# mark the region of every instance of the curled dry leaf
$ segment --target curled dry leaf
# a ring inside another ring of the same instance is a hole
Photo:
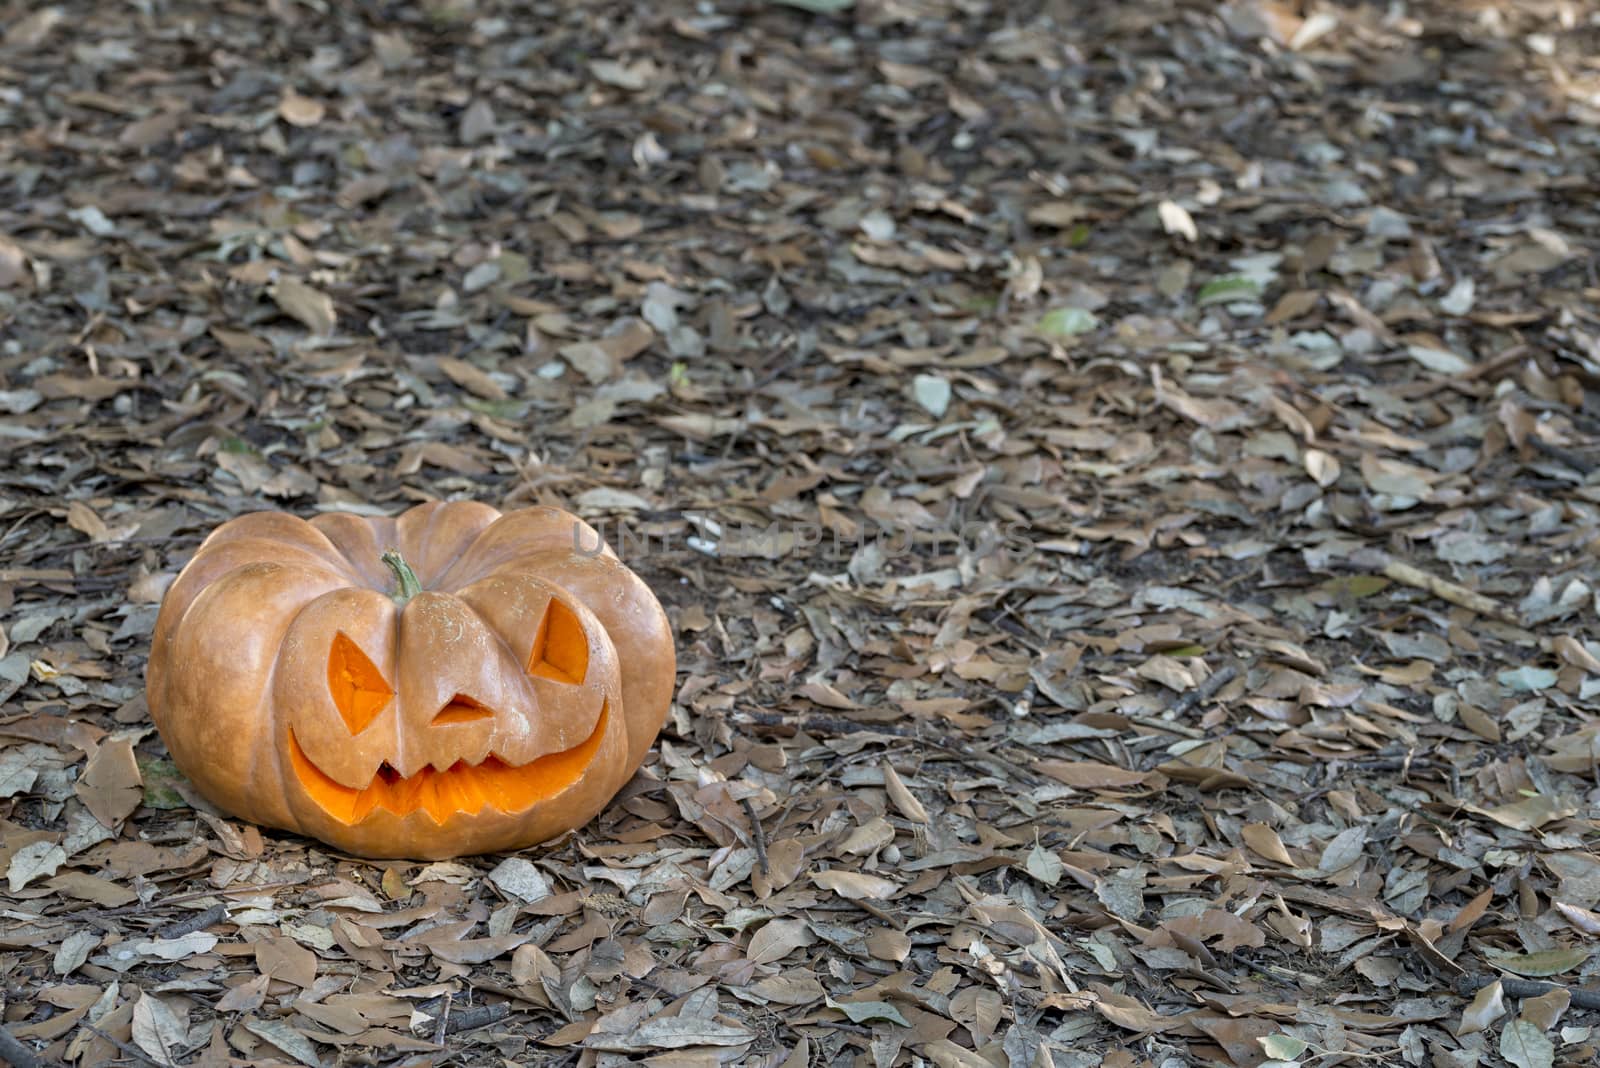
[[[11,855],[7,870],[8,890],[14,895],[36,880],[53,875],[66,860],[66,854],[60,845],[49,841],[35,841],[18,849]]]
[[[1463,1011],[1455,1032],[1458,1036],[1484,1031],[1493,1026],[1506,1012],[1502,983],[1496,980],[1481,988]]]
[[[886,791],[891,802],[903,817],[915,824],[927,824],[929,818],[926,809],[905,784],[893,766],[886,759],[881,766]]]
[[[326,116],[326,108],[321,102],[298,93],[293,88],[287,88],[281,98],[278,107],[278,114],[288,124],[299,127],[308,127],[318,125]]]
[[[1342,472],[1341,464],[1336,457],[1320,449],[1308,448],[1303,452],[1302,459],[1307,474],[1320,486],[1325,488],[1334,485],[1339,479]]]
[[[1600,936],[1600,913],[1559,901],[1554,901],[1551,905],[1578,930],[1590,936]]]
[[[675,1017],[659,1017],[641,1024],[625,1036],[593,1031],[584,1043],[587,1048],[608,1052],[633,1053],[664,1049],[681,1049],[691,1047],[722,1047],[741,1046],[754,1041],[757,1035],[746,1027],[705,1019],[679,1016]]]
[[[131,1024],[131,1036],[135,1045],[157,1064],[171,1066],[178,1064],[179,1055],[186,1050],[188,1038],[188,1013],[186,1004],[181,1011],[173,1006],[178,1003],[142,992],[134,1005]]]
[[[773,920],[761,927],[751,938],[746,951],[748,959],[757,964],[770,964],[781,960],[795,950],[813,944],[816,940],[804,920]]]
[[[848,855],[861,855],[871,853],[893,842],[895,835],[894,829],[884,817],[875,817],[853,830],[839,847],[839,852]]]
[[[1195,222],[1187,209],[1171,200],[1162,200],[1158,206],[1158,212],[1164,231],[1182,237],[1192,243],[1200,238]]]

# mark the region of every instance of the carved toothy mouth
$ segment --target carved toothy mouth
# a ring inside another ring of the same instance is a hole
[[[292,727],[287,730],[290,761],[300,786],[328,815],[349,826],[361,822],[381,808],[403,818],[420,811],[442,826],[452,816],[473,815],[488,807],[507,813],[520,813],[569,789],[589,767],[602,742],[609,715],[608,703],[603,703],[595,727],[587,739],[572,748],[543,756],[523,765],[510,765],[493,753],[476,765],[459,760],[443,771],[430,765],[404,777],[385,761],[365,788],[346,787],[322,771],[300,746]]]

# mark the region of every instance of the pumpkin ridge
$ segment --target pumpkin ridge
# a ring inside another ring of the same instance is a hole
[[[605,548],[594,555],[614,556],[598,532],[576,515],[548,506],[537,506],[504,513],[483,528],[436,578],[433,588],[443,590],[461,590],[501,571],[510,562],[530,555],[549,554],[555,559],[588,558],[573,551],[571,530],[578,528],[590,534]],[[476,561],[473,556],[498,527],[522,523],[566,524],[567,539],[554,545],[537,545],[533,548],[502,547],[504,555]],[[584,546],[590,545],[588,537],[580,535],[579,539]]]
[[[435,501],[416,505],[395,517],[394,545],[412,564],[425,589],[438,591],[450,588],[442,579],[483,532],[503,518],[504,514],[491,506],[475,501]],[[469,536],[463,540],[457,528],[470,530]],[[469,529],[483,518],[488,518],[475,530]],[[416,523],[420,514],[423,522]]]
[[[205,585],[209,586],[225,575],[251,564],[269,563],[285,567],[297,567],[309,570],[322,571],[348,585],[363,585],[363,579],[350,569],[343,557],[336,561],[329,561],[305,546],[286,545],[280,541],[255,535],[245,535],[235,539],[231,538],[217,543],[214,549],[206,547],[196,551],[191,561],[218,554],[223,549],[239,547],[243,543],[251,541],[263,542],[263,552],[272,551],[276,556],[249,559],[223,571]],[[304,552],[313,559],[291,560],[282,558],[286,550]]]
[[[363,587],[381,590],[390,576],[388,570],[377,560],[386,539],[392,540],[385,526],[393,524],[393,518],[358,516],[347,513],[325,513],[306,521],[327,539],[339,556],[358,578],[356,583]]]
[[[471,581],[460,583],[457,589],[464,590],[484,581],[506,573],[519,572],[531,572],[542,578],[568,561],[617,560],[608,552],[579,554],[566,547],[560,548],[545,547],[522,551],[496,561],[486,569],[472,577]],[[561,585],[553,580],[545,579],[555,585]]]
[[[236,549],[238,541],[226,541],[218,544],[217,551],[208,554],[204,545],[196,552],[169,589],[169,597],[164,597],[153,638],[173,633],[184,623],[195,603],[205,591],[245,569],[266,566],[297,570],[329,579],[339,584],[336,588],[353,584],[349,576],[332,567],[325,566],[320,562],[249,557],[239,560],[201,581],[192,579],[179,585],[188,576],[205,571],[205,555],[216,555],[224,549]],[[251,540],[260,540],[266,543],[263,552],[274,543],[251,536]],[[198,561],[202,565],[197,571],[191,571]]]
[[[190,562],[213,548],[254,539],[283,546],[288,546],[311,553],[326,563],[328,570],[339,573],[354,585],[365,581],[359,569],[324,532],[313,523],[295,516],[287,516],[293,523],[283,523],[278,512],[263,510],[237,516],[212,532],[195,551]],[[270,516],[272,521],[252,517]],[[291,530],[296,537],[285,537]],[[303,534],[307,540],[298,540]]]
[[[282,638],[312,604],[345,588],[343,577],[332,570],[301,563],[283,564],[255,559],[220,573],[198,588],[186,604],[182,605],[177,617],[164,632],[164,643],[174,643],[190,622],[198,625],[203,621],[192,615],[204,595],[229,578],[247,569],[269,567],[275,570],[297,570],[320,579],[332,580],[328,587],[310,596],[293,611],[279,632],[262,681],[261,694],[273,694],[284,652]],[[284,771],[278,746],[270,745],[249,746],[246,767],[245,782],[262,783],[262,760],[269,760],[273,779],[281,778]],[[158,712],[152,708],[152,719],[161,730],[160,716],[163,720],[171,714],[169,708]],[[165,689],[166,679],[164,674],[159,680],[163,684],[159,704],[165,705],[168,699]]]

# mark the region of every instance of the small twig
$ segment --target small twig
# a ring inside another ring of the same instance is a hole
[[[746,796],[739,800],[751,826],[751,842],[755,852],[759,869],[763,877],[768,876],[770,872],[764,829],[752,801]]]
[[[310,879],[299,879],[190,892],[162,898],[147,904],[143,903],[104,909],[89,909],[60,914],[45,914],[55,920],[85,919],[91,917],[107,917],[148,912],[153,908],[202,898],[240,894],[250,894],[305,885]]]
[[[1531,442],[1535,449],[1586,477],[1594,471],[1600,464],[1572,450],[1552,444],[1536,437],[1531,437]]]
[[[1211,971],[1198,967],[1186,967],[1177,970],[1175,974],[1181,975],[1196,979],[1207,984],[1217,990],[1230,995],[1238,995],[1238,989],[1225,978]]]
[[[1038,642],[1025,625],[1013,617],[1009,606],[1003,606],[1001,609],[987,613],[980,612],[974,613],[976,617],[1007,633],[1020,644],[1041,656],[1047,655],[1048,650]]]
[[[1571,997],[1571,1005],[1578,1008],[1600,1011],[1600,991],[1555,984],[1490,976],[1468,976],[1460,979],[1455,984],[1457,992],[1464,996],[1470,996],[1480,989],[1498,980],[1505,995],[1517,998],[1533,998],[1559,990],[1566,991]]]
[[[1213,673],[1198,686],[1179,695],[1169,708],[1175,716],[1181,716],[1186,714],[1197,706],[1211,699],[1225,686],[1239,676],[1239,668],[1233,664],[1226,664]]]
[[[510,309],[503,309],[489,325],[477,337],[471,338],[457,348],[452,356],[457,359],[463,359],[478,349],[510,320],[512,313]]]
[[[1529,350],[1526,344],[1514,344],[1487,360],[1477,363],[1455,377],[1461,380],[1473,380],[1485,377],[1500,371],[1524,357]]]
[[[1123,713],[1123,718],[1134,724],[1152,729],[1193,739],[1202,739],[1208,736],[1205,730],[1173,722],[1159,717],[1127,714]]]
[[[742,717],[753,724],[763,726],[779,726],[837,735],[860,733],[875,733],[921,741],[928,740],[917,731],[888,724],[860,723],[840,717],[821,715],[792,716],[773,713],[751,711],[741,713]]]
[[[7,1029],[0,1027],[0,1060],[15,1068],[46,1068],[47,1063],[21,1041],[13,1036]]]
[[[1485,616],[1520,627],[1522,622],[1514,612],[1488,597],[1455,583],[1437,577],[1416,567],[1388,557],[1383,563],[1382,574],[1390,579],[1425,591],[1444,600]]]
[[[452,1034],[485,1026],[510,1016],[511,1008],[509,1001],[494,1004],[478,1006],[456,1013],[449,1017],[448,1023],[444,1030],[446,1034]]]
[[[904,933],[903,923],[887,911],[864,899],[858,899],[848,903],[852,906],[867,912],[883,921],[896,931]]]
[[[202,930],[216,923],[222,922],[228,916],[225,907],[219,903],[201,912],[170,924],[157,930],[156,936],[161,939],[173,939]]]
[[[444,1039],[448,1033],[447,1029],[451,1019],[451,1010],[454,1000],[448,991],[444,996],[442,1010],[436,1025],[433,1040],[435,1045],[443,1045]]]
[[[1513,344],[1503,351],[1456,374],[1423,378],[1402,388],[1398,393],[1406,399],[1418,400],[1447,389],[1465,390],[1472,382],[1496,376],[1527,355],[1530,349],[1524,344]]]
[[[1336,763],[1344,763],[1367,770],[1380,771],[1401,771],[1408,772],[1413,769],[1434,771],[1443,776],[1447,769],[1446,765],[1427,757],[1412,757],[1374,756],[1332,761]]]

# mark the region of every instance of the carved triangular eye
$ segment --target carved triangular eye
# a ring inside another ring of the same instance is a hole
[[[580,621],[571,609],[553,596],[549,601],[534,642],[527,669],[529,674],[565,683],[581,684],[586,676],[589,654],[588,641]]]
[[[328,671],[330,690],[335,704],[352,735],[363,731],[393,698],[394,692],[378,669],[356,643],[341,631],[335,634],[331,647]]]

